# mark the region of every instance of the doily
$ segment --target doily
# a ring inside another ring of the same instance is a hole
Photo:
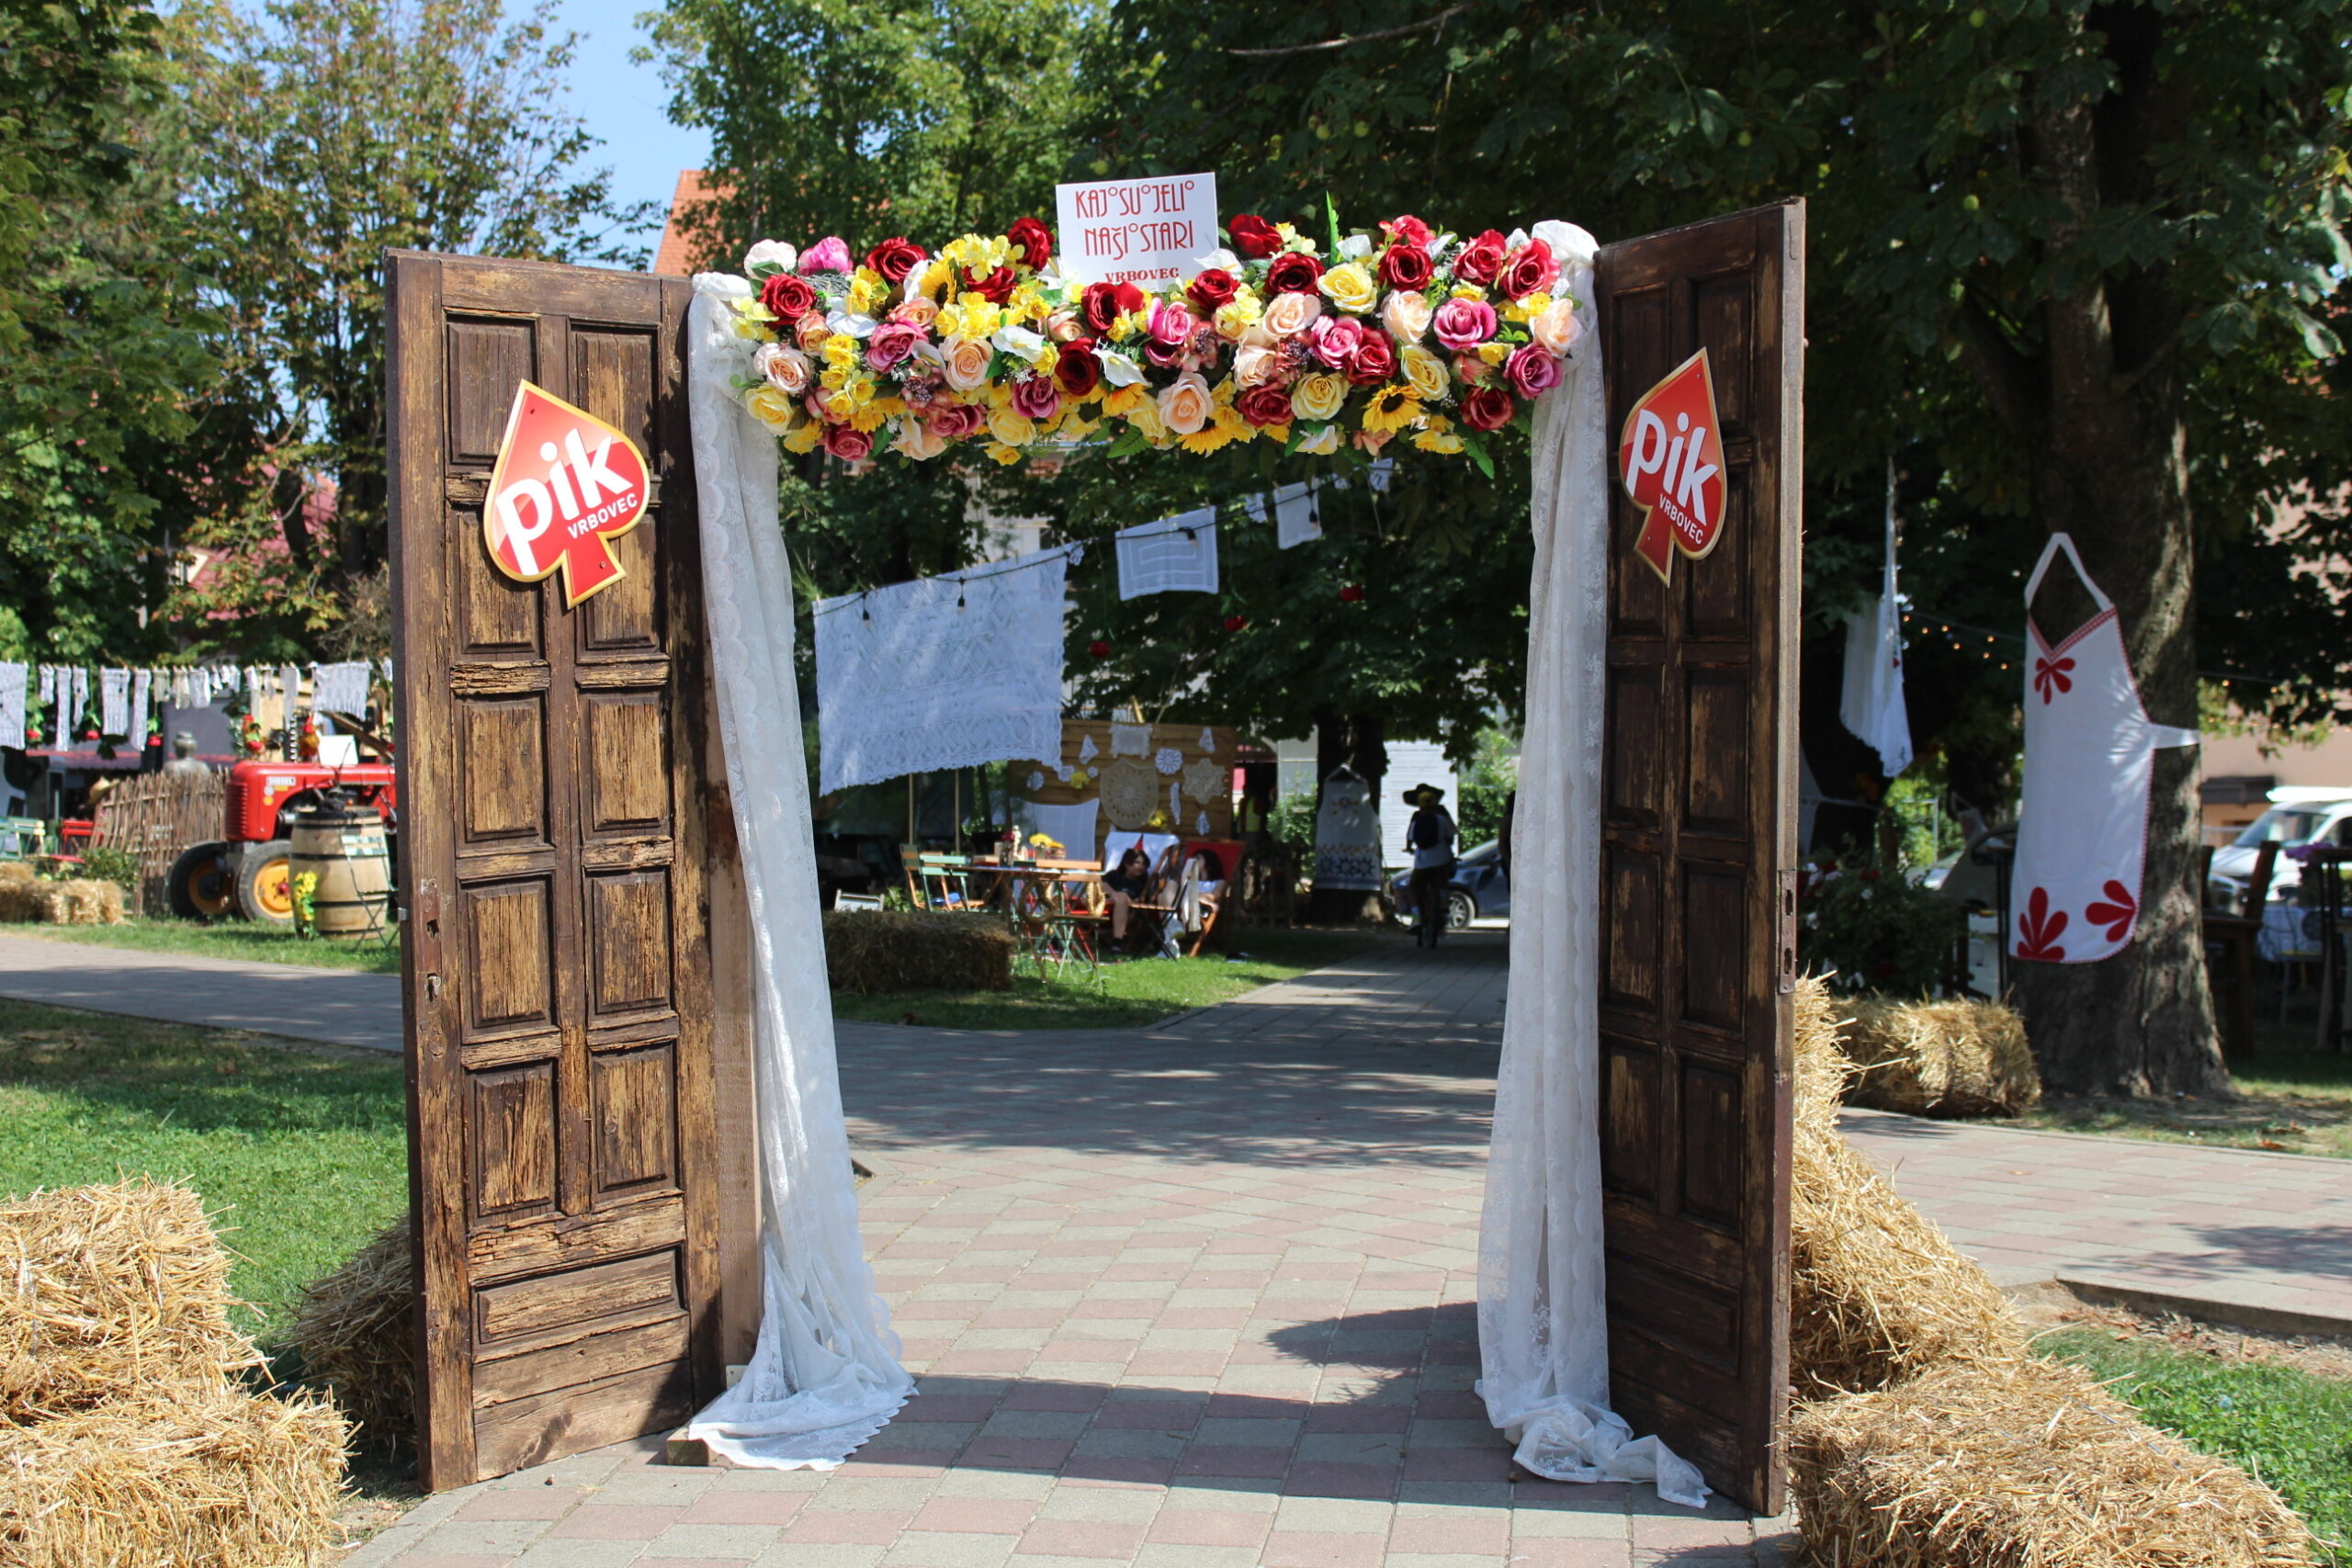
[[[1226,775],[1225,770],[1216,761],[1203,757],[1187,765],[1182,772],[1182,788],[1185,795],[1204,803],[1213,800]]]
[[[1165,777],[1178,774],[1184,766],[1181,751],[1175,748],[1162,747],[1156,751],[1153,760],[1157,772]]]
[[[1204,726],[1201,732],[1198,743],[1199,750],[1204,752],[1214,754],[1216,750],[1215,736],[1211,728]]]
[[[1081,763],[1090,762],[1101,752],[1091,733],[1086,733],[1082,738],[1079,759]]]
[[[1197,815],[1195,828],[1196,833],[1205,837],[1211,830],[1211,823],[1208,815],[1204,811]]]
[[[1110,725],[1111,750],[1114,757],[1130,756],[1140,757],[1147,755],[1149,749],[1150,728],[1148,725],[1129,724],[1114,722]]]
[[[1124,759],[1115,761],[1100,773],[1102,804],[1114,827],[1123,829],[1141,829],[1157,809],[1157,776],[1142,762]]]
[[[1033,769],[1026,778],[1027,786],[1033,793],[1044,787],[1045,776],[1042,771]]]

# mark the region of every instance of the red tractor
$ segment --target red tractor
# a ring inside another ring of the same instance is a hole
[[[196,844],[178,856],[166,886],[173,912],[184,918],[220,919],[240,914],[250,919],[285,926],[293,922],[288,835],[297,808],[320,804],[332,789],[345,805],[373,807],[383,814],[390,838],[396,826],[395,769],[389,761],[330,765],[310,761],[248,759],[232,766],[226,788],[225,840]]]

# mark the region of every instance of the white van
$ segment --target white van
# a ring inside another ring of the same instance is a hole
[[[2208,903],[2233,909],[2239,908],[2263,843],[2277,842],[2281,850],[2268,891],[2270,902],[2290,898],[2300,878],[2301,865],[2283,853],[2288,848],[2315,842],[2352,847],[2352,787],[2289,785],[2267,791],[2270,807],[2213,857],[2208,882]]]

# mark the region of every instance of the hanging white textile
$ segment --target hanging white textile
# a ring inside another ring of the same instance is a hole
[[[1871,608],[1848,619],[1840,716],[1844,728],[1877,750],[1883,773],[1891,779],[1905,770],[1914,757],[1905,694],[1901,613],[1897,596],[1895,473],[1892,457],[1887,468],[1884,557],[1881,593]]]
[[[1122,601],[1162,592],[1219,592],[1217,533],[1214,508],[1201,508],[1157,522],[1120,530],[1114,536]]]
[[[316,665],[312,667],[313,705],[317,710],[345,713],[355,717],[365,717],[371,671],[370,663],[361,660]]]
[[[777,514],[777,443],[741,405],[732,380],[748,370],[748,348],[720,300],[749,293],[742,279],[699,276],[689,324],[689,399],[704,562],[705,595],[719,722],[753,938],[753,1051],[763,1223],[763,1314],[752,1359],[741,1379],[695,1418],[687,1432],[739,1465],[830,1469],[874,1435],[913,1393],[862,1245],[837,1070],[794,665],[791,577]]]
[[[2110,957],[2131,942],[2141,910],[2148,807],[2155,749],[2198,744],[2198,731],[2150,723],[2131,672],[2118,614],[2109,598],[2089,578],[2068,535],[2052,535],[2028,581],[2024,784],[2011,888],[2018,926],[2009,935],[2013,957],[2075,964]],[[2049,644],[2030,614],[2030,603],[2055,555],[2062,550],[2099,610],[2055,647]]]
[[[282,701],[280,723],[290,732],[297,731],[300,723],[299,713],[301,693],[301,672],[299,666],[288,664],[280,667],[277,673]]]
[[[1324,781],[1316,828],[1313,886],[1316,890],[1376,891],[1382,884],[1379,819],[1370,784],[1351,772],[1335,772]]]
[[[1059,547],[957,573],[817,601],[814,608],[821,788],[825,792],[927,771],[1058,754],[1061,739],[1066,568],[1079,547]]]
[[[1708,1494],[1697,1471],[1653,1436],[1639,1438],[1609,1407],[1599,1126],[1598,950],[1586,919],[1519,920],[1511,929],[1505,1028],[1480,1235],[1478,1320],[1483,1396],[1491,1421],[1517,1444],[1516,1461],[1530,1472],[1560,1481],[1653,1480],[1665,1499],[1699,1507]],[[1549,223],[1535,229],[1563,263],[1563,289],[1577,299],[1584,328],[1561,384],[1538,400],[1533,419],[1532,509],[1536,557],[1531,593],[1525,734],[1513,828],[1518,863],[1555,868],[1559,887],[1598,886],[1611,479],[1600,339],[1591,323],[1593,241],[1583,230]]]
[[[132,739],[143,746],[147,732],[147,725],[154,682],[154,671],[141,668],[133,672],[130,696],[131,729],[128,732]]]
[[[57,744],[63,733],[59,698],[59,671],[54,666],[41,665],[39,671],[39,701],[42,706],[48,731],[47,740],[51,747]],[[32,743],[39,743],[38,738],[28,737]]]
[[[1092,799],[1076,804],[1048,805],[1017,797],[1013,803],[1013,818],[1023,830],[1025,842],[1028,834],[1040,833],[1064,847],[1066,858],[1091,862],[1095,856],[1100,802]]]
[[[0,745],[13,749],[29,744],[26,731],[28,666],[22,662],[0,661]]]
[[[80,729],[83,718],[88,707],[90,694],[89,673],[86,668],[75,667],[69,671],[71,685],[68,727],[63,738],[68,739]]]

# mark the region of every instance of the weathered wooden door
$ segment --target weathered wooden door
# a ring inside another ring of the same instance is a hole
[[[1609,605],[1601,933],[1602,1134],[1612,1402],[1639,1432],[1658,1431],[1717,1488],[1767,1514],[1783,1503],[1779,1435],[1788,1378],[1791,993],[1794,983],[1795,722],[1801,512],[1804,207],[1791,202],[1639,238],[1601,250],[1597,282],[1612,446],[1633,403],[1703,346],[1710,356],[1728,479],[1724,531],[1711,554],[1675,560],[1666,581],[1631,550],[1645,518],[1616,485]]]
[[[718,1390],[720,1375],[707,898],[705,886],[702,615],[682,342],[690,287],[680,278],[401,253],[390,267],[390,405],[408,1082],[420,1308],[420,1452],[424,1486],[443,1488],[675,1424]],[[484,491],[519,381],[526,378],[616,427],[639,444],[653,477],[649,513],[612,547],[628,575],[569,610],[559,577],[522,583],[494,570],[481,529]]]

